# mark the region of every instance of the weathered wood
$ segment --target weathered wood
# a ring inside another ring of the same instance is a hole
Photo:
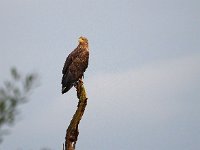
[[[83,82],[82,80],[79,80],[76,87],[77,92],[77,96],[79,100],[77,107],[77,109],[70,123],[66,132],[65,143],[65,150],[75,150],[76,142],[77,142],[79,133],[78,126],[83,115],[87,104],[87,100],[86,91],[84,87]]]

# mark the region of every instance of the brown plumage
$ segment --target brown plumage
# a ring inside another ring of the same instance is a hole
[[[62,72],[63,75],[62,80],[62,94],[63,94],[70,90],[75,83],[80,79],[83,77],[85,71],[88,66],[89,54],[88,42],[87,38],[83,37],[80,37],[79,40],[79,44],[75,50],[70,53],[66,59]]]

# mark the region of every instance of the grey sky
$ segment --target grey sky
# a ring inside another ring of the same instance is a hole
[[[65,95],[61,95],[61,71],[66,57],[77,45],[77,39],[82,35],[88,37],[90,46],[90,60],[89,67],[85,75],[85,83],[88,93],[89,100],[86,112],[80,125],[80,134],[77,148],[84,150],[105,150],[109,149],[118,150],[124,149],[129,150],[135,149],[140,150],[196,150],[200,148],[200,121],[199,117],[200,111],[200,96],[198,88],[200,84],[200,50],[200,1],[196,0],[126,0],[122,1],[106,0],[97,1],[91,0],[76,0],[72,1],[62,0],[55,1],[51,0],[0,0],[0,41],[0,62],[1,72],[0,77],[1,81],[7,79],[10,67],[15,66],[24,73],[34,71],[40,74],[41,85],[32,95],[30,102],[21,107],[20,121],[12,129],[10,135],[6,136],[0,150],[38,150],[43,147],[48,147],[54,150],[60,149],[64,140],[66,128],[76,108],[77,103],[76,94],[74,89]]]

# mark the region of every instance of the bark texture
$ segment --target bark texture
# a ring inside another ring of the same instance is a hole
[[[66,132],[65,143],[65,150],[75,150],[76,142],[77,142],[79,133],[78,126],[83,115],[87,104],[87,100],[86,91],[84,87],[83,82],[80,80],[79,80],[76,86],[77,93],[77,97],[79,100],[77,107],[77,109],[71,121],[69,126],[68,127]]]

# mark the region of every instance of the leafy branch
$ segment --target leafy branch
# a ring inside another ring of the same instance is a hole
[[[37,75],[32,73],[33,74],[27,74],[25,77],[20,74],[17,70],[17,69],[13,67],[10,72],[11,74],[11,79],[3,83],[2,87],[0,87],[0,142],[2,142],[2,136],[7,132],[2,128],[5,126],[14,124],[16,116],[18,113],[18,105],[24,103],[28,101],[28,97],[30,93],[35,86],[36,78],[37,80]]]

